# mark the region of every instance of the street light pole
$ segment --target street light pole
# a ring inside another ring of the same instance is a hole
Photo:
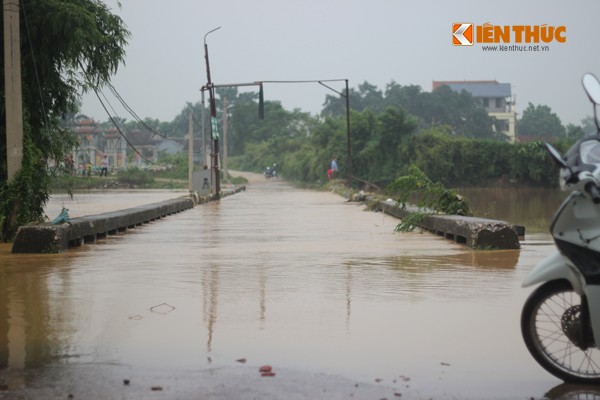
[[[212,165],[214,177],[214,185],[216,199],[220,199],[220,175],[218,162],[219,154],[219,137],[217,121],[215,97],[215,90],[213,84],[212,86],[209,62],[208,49],[206,41],[206,37],[211,33],[221,28],[218,27],[206,33],[204,37],[204,46],[206,66],[207,76],[207,84],[206,86],[209,92],[209,97],[211,121],[210,127],[213,146],[213,150],[211,154]]]
[[[347,138],[347,155],[348,159],[347,162],[348,166],[347,171],[347,181],[351,186],[352,180],[352,153],[351,148],[350,121],[350,113],[349,96],[350,98],[349,89],[349,80],[345,78],[346,93],[345,91],[346,111],[346,116]]]

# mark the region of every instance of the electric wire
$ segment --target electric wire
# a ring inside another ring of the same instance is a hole
[[[93,87],[94,92],[99,101],[107,114],[109,118],[119,133],[124,139],[129,146],[133,149],[133,151],[146,161],[154,165],[154,162],[143,155],[131,142],[121,130],[111,114],[106,107],[100,96],[96,87]]]
[[[29,27],[29,23],[26,8],[24,3],[19,2],[23,11],[25,25],[25,29],[27,33],[27,37],[32,59],[33,68],[42,110],[42,114],[46,129],[50,126],[45,105],[34,51],[33,50],[33,44]],[[98,91],[98,87],[89,79],[81,62],[79,62],[80,67],[82,70],[84,77],[92,87],[100,103],[118,132],[124,139],[126,142],[134,151],[138,155],[147,162],[154,164],[154,162],[143,155],[131,142],[122,131],[102,100]],[[154,133],[166,139],[166,136],[162,135],[151,128],[144,122],[137,115],[126,103],[118,93],[112,84],[108,83],[111,90],[127,110],[129,112],[141,123],[148,129]],[[102,94],[106,101],[108,103],[114,114],[118,116],[116,112],[104,94]],[[48,140],[52,143],[52,136],[48,134]]]
[[[122,131],[102,100],[98,90],[98,86],[91,81],[86,73],[83,63],[79,62],[80,67],[82,71],[84,77],[91,86],[96,96],[112,123],[115,127],[118,133],[123,137],[126,142],[133,150],[137,154],[143,159],[147,162],[151,164],[155,164],[154,162],[146,157],[136,148]]]
[[[133,116],[136,121],[144,126],[148,130],[156,135],[166,139],[168,138],[167,136],[158,132],[146,124],[125,101],[115,88],[111,83],[107,83],[107,85],[113,94],[120,102],[127,111]]]

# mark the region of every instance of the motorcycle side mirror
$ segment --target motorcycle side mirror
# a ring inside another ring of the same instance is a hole
[[[555,148],[550,144],[546,142],[544,144],[547,150],[551,156],[560,167],[564,168],[568,168],[566,161],[563,158],[556,148]]]
[[[600,83],[595,75],[590,73],[586,73],[581,80],[587,95],[594,105],[593,109],[594,111],[594,121],[596,125],[598,131],[600,132],[600,125],[597,114],[596,105],[600,105]]]
[[[600,105],[600,83],[595,75],[590,73],[586,73],[582,79],[582,83],[587,94],[590,100],[596,105]]]

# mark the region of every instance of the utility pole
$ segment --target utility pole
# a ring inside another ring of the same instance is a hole
[[[202,144],[202,168],[206,168],[207,164],[206,155],[206,148],[205,121],[205,100],[204,89],[205,91],[204,85],[201,89],[201,122]]]
[[[204,46],[206,66],[207,76],[207,84],[206,86],[209,91],[210,112],[211,118],[211,130],[213,146],[213,150],[211,154],[214,179],[215,198],[220,199],[220,182],[219,159],[219,136],[217,119],[215,97],[215,90],[212,84],[211,79],[207,44],[206,43],[206,39],[207,35],[221,28],[218,27],[205,34],[204,39]]]
[[[223,97],[223,163],[224,179],[227,179],[228,175],[228,165],[227,161],[228,153],[227,146],[228,148],[228,108],[227,99]]]
[[[349,80],[345,78],[345,83],[346,89],[345,93],[346,109],[346,116],[347,138],[347,181],[350,186],[352,182],[352,157],[350,127],[350,113],[349,96],[350,98],[349,89]]]
[[[19,5],[19,0],[3,0],[4,46],[5,90],[6,124],[7,168],[8,181],[14,178],[17,172],[21,168],[23,155],[23,123],[22,100],[21,65],[20,42]]]
[[[193,164],[194,166],[193,159],[194,150],[193,143],[194,143],[193,136],[193,113],[190,111],[188,119],[188,132],[189,140],[188,145],[189,149],[188,154],[188,173],[189,191],[192,192],[193,190]]]

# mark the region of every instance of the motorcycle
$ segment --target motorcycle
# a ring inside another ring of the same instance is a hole
[[[549,228],[558,251],[535,266],[521,284],[525,287],[540,284],[527,298],[521,314],[521,332],[527,348],[533,357],[545,370],[568,383],[600,384],[600,150],[600,128],[595,107],[600,105],[600,83],[594,75],[586,74],[581,82],[593,106],[597,132],[580,140],[571,147],[563,157],[552,145],[545,143],[546,148],[560,169],[559,180],[562,190],[571,191],[556,213]]]
[[[264,175],[266,179],[268,179],[273,178],[277,176],[276,164],[274,162],[273,166],[268,166],[264,171]]]

